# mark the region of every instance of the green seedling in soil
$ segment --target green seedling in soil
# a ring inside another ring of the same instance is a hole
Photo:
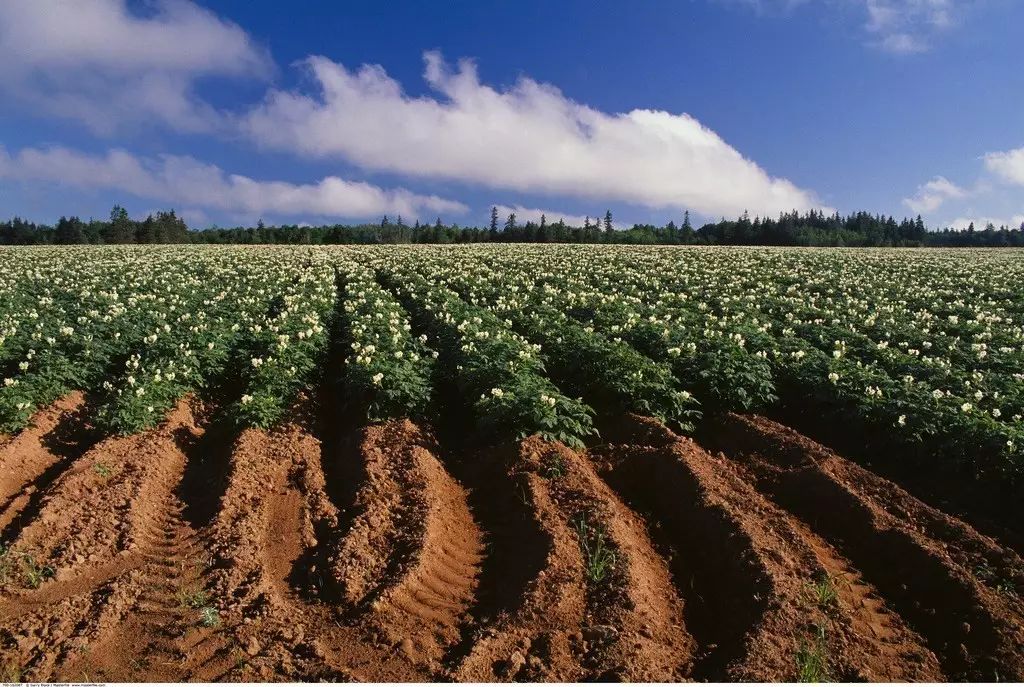
[[[585,561],[587,578],[594,583],[602,582],[614,568],[617,559],[616,552],[607,545],[605,533],[602,527],[588,525],[585,516],[581,516],[577,524],[577,531]]]
[[[196,609],[202,608],[208,605],[209,598],[207,592],[200,587],[191,586],[180,588],[175,596],[180,606]]]
[[[47,565],[38,566],[30,556],[24,568],[25,581],[28,586],[33,589],[37,589],[45,581],[51,579],[55,576],[56,572],[51,566]]]
[[[563,458],[559,455],[556,454],[549,463],[546,469],[546,477],[553,480],[558,479],[564,476],[566,468]]]
[[[113,474],[113,468],[103,463],[96,463],[93,467],[94,472],[103,479],[107,479],[109,477]]]
[[[833,607],[838,602],[838,594],[836,586],[836,578],[829,574],[822,572],[814,581],[807,583],[806,590],[813,603],[823,610],[826,610]]]
[[[221,622],[219,614],[216,608],[210,606],[206,606],[200,609],[200,621],[203,626],[209,628],[218,627]]]
[[[815,626],[815,635],[812,640],[801,639],[796,655],[797,671],[797,681],[804,683],[816,683],[829,681],[826,632],[824,626]]]
[[[975,567],[975,574],[981,580],[1001,594],[1008,595],[1012,595],[1016,594],[1016,587],[1013,581],[1002,576],[991,566],[986,562]]]
[[[51,566],[38,563],[33,555],[16,551],[11,548],[0,545],[0,582],[5,582],[14,577],[20,577],[26,586],[33,589],[37,589],[45,581],[54,577],[56,572]]]

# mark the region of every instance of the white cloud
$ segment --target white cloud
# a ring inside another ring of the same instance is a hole
[[[364,167],[422,177],[440,177],[502,189],[633,203],[650,207],[686,208],[710,214],[736,214],[746,209],[764,214],[820,206],[813,194],[784,179],[772,177],[691,116],[651,110],[634,110],[624,114],[608,114],[567,99],[557,88],[524,77],[504,91],[480,83],[474,64],[464,59],[453,72],[436,52],[425,53],[425,79],[437,94],[412,98],[379,66],[365,66],[354,72],[324,57],[312,57],[305,61],[320,91],[312,96],[296,92],[272,91],[265,102],[243,118],[241,125],[259,144],[315,157],[342,156]]]
[[[983,157],[986,168],[1004,181],[1016,185],[1024,185],[1024,147],[1008,151],[989,153]]]
[[[367,183],[348,181],[331,175],[314,184],[296,184],[280,181],[259,181],[244,176],[226,173],[218,167],[187,157],[165,155],[157,159],[142,159],[122,150],[112,150],[104,156],[91,156],[64,148],[25,148],[12,157],[0,146],[0,177],[21,181],[47,181],[90,189],[109,189],[149,199],[185,205],[191,208],[252,214],[309,215],[339,218],[372,218],[385,214],[401,214],[413,219],[422,213],[462,213],[468,209],[463,204],[431,195],[419,195],[404,189],[384,189]]]
[[[159,121],[184,131],[208,131],[217,127],[222,118],[212,107],[196,98],[192,90],[196,79],[209,76],[240,77],[267,76],[274,68],[269,56],[238,26],[187,0],[153,0],[146,15],[130,12],[125,0],[3,0],[0,4],[0,92],[50,114],[80,120],[97,132],[109,133],[125,122]]]
[[[884,50],[901,54],[917,53],[927,51],[930,47],[929,39],[937,33],[952,28],[956,22],[957,0],[865,0],[868,19],[866,26],[868,32],[878,37],[874,44]]]
[[[823,4],[841,14],[845,14],[850,7],[856,10],[863,21],[863,29],[869,38],[867,44],[894,54],[909,54],[925,52],[931,48],[932,41],[938,34],[956,27],[972,0],[827,0],[816,4]],[[747,6],[762,14],[770,10],[789,12],[802,6],[812,4],[812,0],[716,0],[721,3]]]
[[[884,50],[892,53],[901,54],[912,54],[926,52],[929,46],[920,38],[906,33],[896,33],[887,35],[876,44]]]
[[[914,212],[920,214],[926,214],[938,209],[945,201],[953,199],[962,199],[968,197],[969,192],[942,176],[937,176],[919,187],[913,197],[903,199],[903,203]]]
[[[966,230],[972,222],[976,230],[980,231],[985,229],[990,222],[997,229],[1003,226],[1011,228],[1019,228],[1024,222],[1024,214],[1019,214],[1009,218],[985,217],[959,217],[944,225],[959,230]]]

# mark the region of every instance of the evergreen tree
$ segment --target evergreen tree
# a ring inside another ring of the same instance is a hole
[[[604,229],[606,233],[611,234],[613,230],[612,214],[610,210],[607,210],[605,214],[604,221]]]
[[[509,214],[504,227],[504,230],[506,233],[515,231],[516,227],[516,216],[514,212]]]
[[[490,231],[492,234],[496,234],[498,230],[498,210],[496,206],[492,206],[491,212],[490,225]]]
[[[57,223],[55,234],[55,240],[57,244],[68,245],[81,244],[86,242],[83,224],[77,217],[66,218],[62,216]]]
[[[112,209],[110,215],[110,223],[106,238],[106,243],[125,244],[130,244],[135,242],[136,229],[135,224],[129,217],[127,211],[119,205],[115,205]]]

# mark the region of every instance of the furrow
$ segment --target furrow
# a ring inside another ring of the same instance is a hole
[[[1024,564],[1018,556],[967,526],[918,501],[895,485],[855,465],[785,427],[762,418],[730,416],[707,441],[746,468],[760,490],[796,516],[860,570],[863,575],[938,657],[943,671],[949,678],[970,680],[1019,679],[1024,672],[1020,651],[1024,643],[1024,610],[1015,590],[1024,585]]]
[[[878,611],[893,629],[888,640],[858,635],[849,609],[815,598],[815,585],[839,574],[834,561],[824,560],[805,538],[798,522],[760,495],[727,460],[711,456],[691,441],[674,435],[651,419],[632,418],[634,427],[616,442],[593,452],[601,473],[626,500],[644,514],[652,537],[671,561],[676,585],[685,601],[684,618],[701,647],[692,676],[701,680],[792,681],[798,678],[801,646],[816,643],[823,632],[831,679],[886,681],[942,679],[934,658],[915,635],[903,627],[896,616]]]

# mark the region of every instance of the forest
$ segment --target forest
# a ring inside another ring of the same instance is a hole
[[[395,244],[532,243],[629,244],[646,245],[731,245],[855,247],[1024,247],[1024,223],[1019,227],[996,226],[928,229],[921,217],[897,219],[863,211],[844,216],[815,211],[782,213],[776,218],[743,215],[734,220],[721,219],[695,228],[687,211],[678,225],[671,220],[665,225],[635,224],[629,229],[615,229],[610,210],[602,218],[586,219],[583,226],[572,226],[561,220],[519,221],[514,213],[501,222],[494,207],[489,225],[481,227],[445,223],[438,217],[434,223],[406,222],[399,216],[393,219],[385,216],[378,222],[350,225],[265,225],[262,220],[253,227],[191,229],[173,209],[147,216],[143,221],[132,219],[124,208],[116,204],[107,220],[63,216],[53,225],[39,224],[16,217],[0,224],[0,245],[153,244],[197,243],[202,244]]]

